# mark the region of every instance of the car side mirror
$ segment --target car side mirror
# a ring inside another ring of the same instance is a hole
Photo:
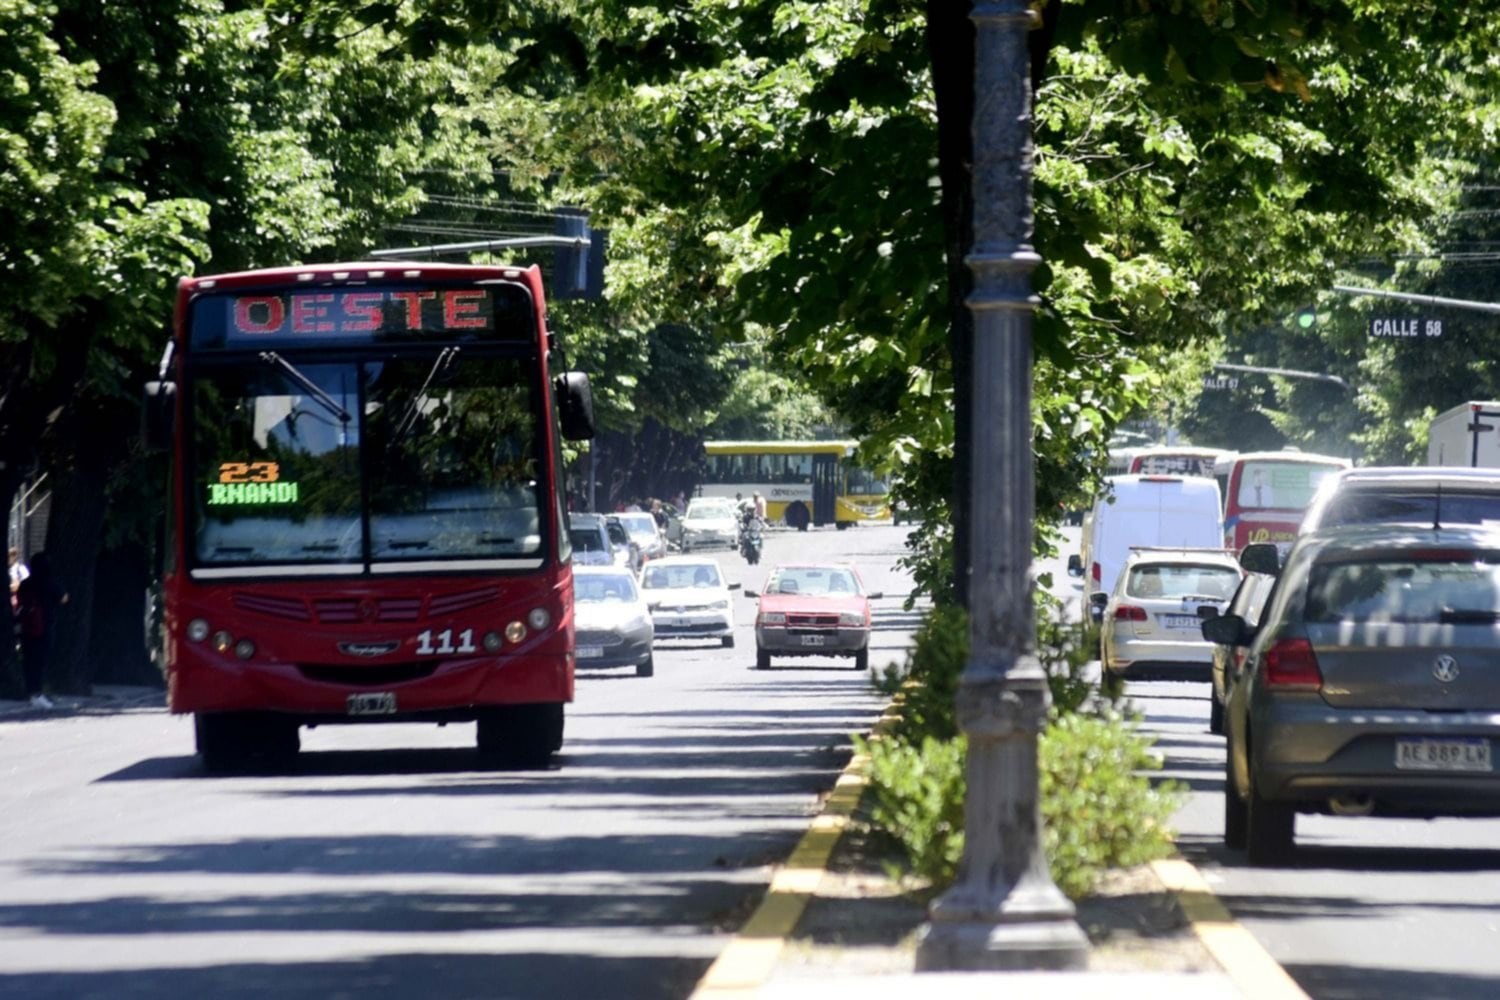
[[[1197,608],[1197,615],[1200,620],[1207,620],[1219,616],[1220,612],[1219,608],[1213,605],[1202,605]]]
[[[869,600],[877,600],[885,598],[883,592],[878,591],[872,592],[866,595]]]
[[[1069,556],[1067,564],[1067,572],[1070,577],[1081,577],[1083,574],[1081,555],[1074,553]]]
[[[758,592],[754,591],[746,590],[742,590],[743,596],[750,598],[757,598],[760,596]]]
[[[736,582],[728,584],[728,589],[733,590],[741,589],[742,584]]]
[[[1249,544],[1242,549],[1239,558],[1240,566],[1248,572],[1272,575],[1277,575],[1281,569],[1279,549],[1272,543],[1261,542]]]
[[[1102,622],[1109,599],[1108,594],[1101,592],[1095,592],[1089,596],[1089,612],[1091,620],[1096,623]]]
[[[580,372],[565,372],[556,377],[556,393],[560,425],[563,436],[569,440],[589,440],[595,436],[594,412],[590,382],[587,374]]]
[[[1244,640],[1248,638],[1249,629],[1244,619],[1234,614],[1223,614],[1204,620],[1200,626],[1203,637],[1216,645],[1231,646],[1245,645]]]

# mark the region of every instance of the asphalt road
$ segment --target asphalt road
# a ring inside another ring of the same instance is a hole
[[[112,998],[161,997],[667,998],[685,996],[762,896],[773,866],[790,852],[849,756],[849,733],[867,731],[886,703],[849,660],[778,661],[770,672],[754,671],[753,599],[736,596],[737,645],[662,643],[652,679],[628,671],[581,673],[558,765],[546,772],[488,772],[476,768],[473,725],[328,727],[303,732],[303,751],[292,774],[261,777],[207,778],[192,753],[191,722],[150,707],[103,716],[0,721],[0,997]],[[878,527],[768,534],[764,562],[754,569],[732,552],[718,553],[729,579],[758,588],[776,560],[837,558],[852,561],[886,598],[877,602],[871,666],[901,659],[917,616],[900,608],[910,580],[895,568],[907,529]]]
[[[1165,760],[1163,775],[1185,783],[1191,792],[1176,816],[1179,849],[1199,870],[1227,907],[1314,1000],[1353,1000],[1367,998],[1493,998],[1500,995],[1500,820],[1450,819],[1432,821],[1298,816],[1296,862],[1285,870],[1248,868],[1243,853],[1223,848],[1224,742],[1208,731],[1209,685],[1202,683],[1141,682],[1127,684],[1126,694],[1143,714],[1142,729],[1154,735]],[[1061,572],[1055,591],[1075,600],[1079,592]],[[1077,529],[1070,529],[1061,559],[1076,548]]]

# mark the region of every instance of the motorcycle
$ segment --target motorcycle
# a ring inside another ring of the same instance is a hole
[[[759,563],[763,541],[759,519],[752,515],[741,519],[738,548],[740,553],[751,566]]]

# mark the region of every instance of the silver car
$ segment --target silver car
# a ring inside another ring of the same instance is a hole
[[[1500,778],[1493,769],[1492,750],[1500,725],[1500,533],[1481,526],[1410,528],[1386,526],[1334,529],[1301,536],[1290,552],[1257,629],[1232,614],[1205,621],[1203,635],[1216,643],[1249,645],[1244,666],[1229,688],[1225,714],[1226,744],[1225,845],[1247,849],[1252,864],[1274,864],[1289,858],[1297,812],[1425,817],[1500,814]]]
[[[633,574],[618,567],[580,566],[574,568],[576,666],[580,669],[593,668],[630,667],[640,677],[651,677],[654,672],[653,648],[654,630],[650,612]]]

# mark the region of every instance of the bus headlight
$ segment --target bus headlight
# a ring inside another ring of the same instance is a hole
[[[232,635],[227,631],[221,630],[213,634],[212,642],[214,649],[220,653],[227,653],[234,647],[234,640]]]
[[[493,631],[485,633],[482,640],[484,649],[490,653],[497,653],[503,648],[504,640],[502,634]]]
[[[527,617],[527,622],[530,626],[532,630],[540,631],[546,628],[550,623],[550,613],[543,607],[532,608]]]
[[[234,646],[234,652],[239,659],[248,661],[254,656],[256,649],[255,643],[248,639],[240,639]]]
[[[186,631],[187,638],[191,641],[196,642],[201,642],[208,637],[210,630],[209,623],[203,619],[199,618],[191,620],[188,624]]]
[[[518,644],[525,638],[527,633],[526,627],[521,621],[513,621],[506,626],[504,632],[504,638],[513,644]]]

